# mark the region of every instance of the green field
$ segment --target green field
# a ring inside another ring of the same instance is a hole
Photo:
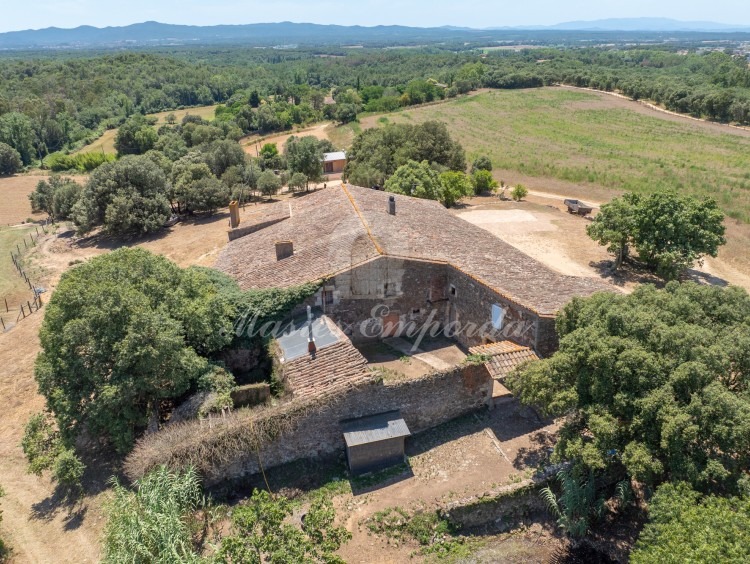
[[[694,195],[714,197],[729,216],[750,223],[750,136],[744,132],[718,131],[717,126],[648,114],[625,107],[624,101],[594,94],[557,88],[530,90],[506,90],[494,91],[441,104],[365,118],[364,127],[380,126],[386,122],[419,123],[433,119],[445,122],[454,137],[462,143],[470,159],[482,153],[490,156],[496,169],[515,171],[524,175],[554,179],[610,190],[648,192],[664,188],[671,188]]]

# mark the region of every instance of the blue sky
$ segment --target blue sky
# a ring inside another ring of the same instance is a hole
[[[545,25],[574,20],[587,20],[617,17],[667,17],[683,20],[700,20],[734,24],[750,24],[750,2],[746,0],[426,0],[407,1],[367,0],[128,0],[121,2],[103,0],[0,0],[0,31],[48,27],[73,27],[84,24],[99,26],[122,25],[150,20],[171,23],[202,25],[285,21],[367,25],[398,24],[424,27],[446,25],[481,27],[540,24]]]

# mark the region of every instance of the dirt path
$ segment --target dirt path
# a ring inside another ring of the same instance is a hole
[[[47,479],[41,479],[27,472],[27,464],[20,446],[24,426],[30,416],[44,408],[44,399],[38,394],[33,375],[34,361],[39,350],[38,332],[43,318],[44,309],[21,322],[9,332],[0,335],[0,395],[3,399],[3,416],[0,420],[0,483],[7,493],[0,503],[3,510],[2,534],[12,548],[12,563],[79,563],[98,562],[100,555],[99,535],[103,521],[101,513],[101,494],[85,497],[73,513],[58,506],[55,501],[53,484]],[[49,285],[52,289],[71,259],[88,257],[91,251],[79,250],[62,258],[49,250],[57,240],[55,236],[47,236],[40,247],[33,250],[37,259],[52,258],[43,261],[51,276]]]

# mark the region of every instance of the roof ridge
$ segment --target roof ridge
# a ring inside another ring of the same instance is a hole
[[[355,201],[353,197],[347,188],[345,182],[342,181],[341,185],[340,185],[350,202],[361,222],[369,238],[370,239],[379,255],[384,255],[385,253],[375,239],[373,235],[369,225],[360,210]]]

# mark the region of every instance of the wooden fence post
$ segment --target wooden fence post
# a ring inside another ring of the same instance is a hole
[[[0,323],[2,323],[3,330],[4,332],[6,331],[6,327],[4,323],[4,321],[2,317],[0,317]]]
[[[6,309],[6,313],[9,312],[9,306],[8,308],[7,298],[4,298],[5,305]]]

